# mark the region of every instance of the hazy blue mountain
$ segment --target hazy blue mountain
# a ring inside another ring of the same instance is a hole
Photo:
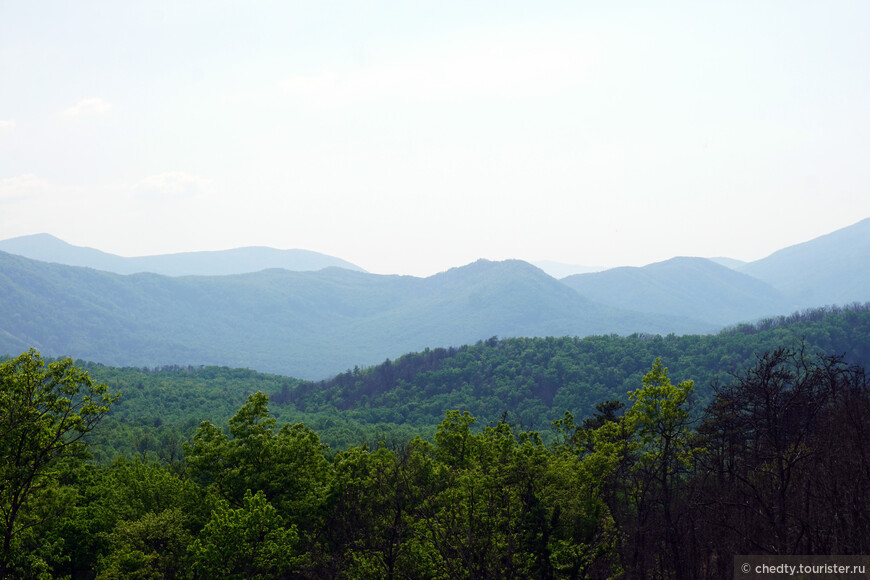
[[[730,325],[810,307],[870,301],[870,220],[786,249],[735,270],[704,258],[678,258],[640,268],[618,268],[556,280],[534,265],[519,261],[491,262],[483,260],[426,278],[375,275],[343,267],[329,267],[316,271],[290,271],[285,263],[279,268],[261,269],[294,253],[260,248],[126,259],[88,248],[77,248],[45,234],[0,242],[0,247],[39,254],[45,260],[83,262],[87,268],[35,260],[0,251],[0,353],[16,354],[33,345],[50,355],[70,355],[116,365],[204,364],[246,367],[305,378],[321,378],[354,366],[372,364],[416,350],[470,343],[491,337],[578,336],[617,333],[706,333]],[[217,271],[244,267],[258,272],[217,276],[170,276],[148,273],[121,275],[110,270],[159,268],[172,274]],[[291,267],[304,268],[297,259]]]
[[[148,272],[172,276],[193,275],[228,275],[254,272],[271,268],[280,268],[293,271],[315,271],[330,267],[338,267],[361,271],[365,271],[356,265],[341,259],[311,251],[298,249],[282,250],[265,247],[249,247],[215,251],[190,252],[136,257],[124,257],[85,247],[71,245],[49,234],[35,234],[0,241],[0,251],[48,262],[85,267],[122,274]]]
[[[715,326],[682,317],[668,317],[609,307],[583,297],[531,264],[516,260],[497,262],[479,260],[474,263],[423,279],[413,296],[390,313],[388,327],[401,327],[414,334],[424,330],[419,338],[434,337],[436,346],[463,344],[496,335],[501,337],[578,335],[643,332],[667,332],[686,333],[713,330]],[[431,346],[433,342],[421,342],[415,349]]]
[[[737,270],[744,266],[747,262],[741,260],[725,257],[712,257],[708,259],[716,263],[729,268]]]
[[[50,355],[70,355],[114,365],[212,364],[251,368],[306,378],[321,378],[358,365],[372,364],[426,347],[459,345],[494,336],[548,336],[624,333],[710,332],[716,328],[686,319],[624,311],[593,303],[526,262],[480,262],[426,278],[376,275],[332,267],[315,273],[273,269],[250,274],[215,277],[169,277],[149,273],[125,275],[37,261],[0,252],[0,346],[14,354],[31,345]]]
[[[585,273],[599,272],[605,269],[604,267],[596,267],[564,263],[547,260],[530,262],[535,266],[539,268],[552,277],[557,279],[561,279],[571,275]]]
[[[791,246],[778,251],[765,258],[746,264],[739,271],[764,281],[788,295],[792,309],[831,304],[845,304],[870,301],[870,217],[853,225],[803,243]]]
[[[562,282],[593,301],[619,308],[630,308],[638,311],[686,317],[722,326],[790,311],[783,294],[764,282],[704,258],[680,257],[642,267],[620,267],[597,273],[576,275],[565,278]]]

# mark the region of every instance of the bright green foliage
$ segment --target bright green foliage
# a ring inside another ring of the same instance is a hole
[[[615,456],[607,452],[598,452],[582,457],[563,451],[557,451],[550,459],[543,479],[540,483],[540,509],[549,505],[550,520],[541,530],[548,535],[547,549],[552,573],[554,578],[597,577],[608,577],[615,574],[620,570],[618,562],[618,531],[608,506],[604,500],[604,485],[613,468]]]
[[[213,503],[201,487],[163,465],[137,459],[133,461],[118,460],[106,468],[83,464],[64,476],[67,487],[77,491],[77,503],[52,522],[42,539],[45,544],[58,546],[50,560],[56,575],[67,574],[74,578],[88,578],[97,573],[106,578],[149,577],[184,578],[188,567],[187,546],[199,532],[211,515]]]
[[[452,468],[467,468],[475,452],[473,447],[478,440],[472,436],[471,429],[476,420],[466,411],[461,413],[457,410],[448,410],[444,421],[440,424],[434,437],[437,458]]]
[[[189,526],[191,530],[203,526],[208,517],[211,507],[204,497],[203,491],[192,481],[182,478],[165,467],[153,462],[138,460],[128,461],[121,459],[110,466],[100,487],[102,517],[113,522],[138,519],[149,513],[158,513],[165,510],[179,508],[191,522]]]
[[[611,511],[610,493],[614,476],[625,456],[627,437],[621,422],[612,415],[612,405],[604,405],[603,419],[592,421],[586,420],[582,426],[576,426],[571,412],[566,412],[564,418],[554,424],[563,442],[554,446],[542,488],[543,504],[553,506],[553,535],[550,548],[554,577],[620,577],[621,569],[618,553],[620,534]]]
[[[574,469],[558,468],[554,472],[559,478],[574,473],[576,482],[567,498],[587,520],[577,520],[585,551],[574,548],[557,552],[560,564],[572,563],[574,570],[587,570],[589,556],[599,554],[609,566],[606,570],[598,566],[593,576],[605,574],[641,574],[658,568],[662,558],[679,558],[681,536],[675,533],[675,501],[689,479],[693,456],[690,403],[693,387],[692,380],[672,385],[660,360],[656,359],[651,369],[643,378],[641,387],[629,393],[631,408],[621,417],[616,414],[623,407],[619,401],[606,401],[597,405],[598,414],[588,418],[578,427],[570,411],[554,423],[560,442],[553,449],[564,457],[577,456],[579,465]]]
[[[630,393],[629,397],[633,404],[622,419],[625,429],[631,436],[625,447],[629,468],[624,478],[633,526],[628,530],[631,559],[628,568],[636,570],[657,570],[664,561],[678,563],[675,572],[678,577],[685,577],[680,565],[686,540],[677,524],[677,498],[683,496],[683,488],[688,482],[693,457],[696,452],[692,445],[690,398],[693,392],[693,381],[687,381],[672,385],[660,360],[656,359],[650,371],[644,376],[642,387]]]
[[[56,518],[46,523],[46,529],[39,534],[39,550],[43,551],[47,548],[53,547],[53,553],[40,556],[56,575],[68,574],[75,578],[92,576],[96,568],[97,560],[104,551],[104,540],[101,536],[110,529],[110,524],[104,521],[102,508],[99,503],[104,496],[101,483],[104,478],[105,470],[87,463],[72,464],[60,481],[63,488],[70,494],[66,509]]]
[[[470,434],[469,427],[473,420],[467,413],[448,412],[435,437],[435,457],[440,460],[437,466],[435,486],[429,489],[429,497],[422,507],[418,531],[439,553],[446,573],[452,577],[510,577],[528,564],[529,556],[521,550],[519,532],[522,525],[519,488],[511,484],[516,442],[508,426],[503,424],[488,428],[482,433]]]
[[[125,520],[118,522],[113,531],[108,537],[111,552],[101,562],[101,572],[97,575],[97,579],[165,579],[184,578],[190,565],[187,549],[193,538],[185,528],[187,517],[178,507],[157,512],[151,511],[136,520]]]
[[[287,527],[275,507],[270,504],[263,493],[258,491],[254,496],[248,489],[242,499],[242,508],[234,509],[225,501],[221,500],[202,532],[200,537],[191,544],[190,551],[195,561],[194,568],[203,578],[274,578],[291,571],[300,564],[302,559],[298,551],[299,538],[295,526]]]
[[[473,416],[455,411],[448,411],[434,438],[434,445],[417,438],[398,451],[357,447],[336,454],[330,490],[325,506],[323,550],[334,555],[326,566],[309,572],[312,576],[354,578],[569,578],[611,574],[618,570],[615,527],[603,498],[605,480],[617,459],[602,452],[581,456],[566,447],[547,448],[535,432],[516,432],[503,421],[475,433]]]
[[[603,500],[603,484],[613,459],[602,460],[598,453],[582,458],[566,447],[547,449],[535,432],[515,433],[509,424],[500,422],[477,433],[470,432],[473,417],[449,411],[435,438],[433,476],[422,486],[422,501],[416,511],[415,531],[440,558],[440,571],[447,577],[476,578],[569,578],[610,572],[615,561],[613,521]]]
[[[733,385],[721,388],[700,433],[693,432],[693,383],[673,384],[659,359],[645,375],[638,375],[627,412],[620,401],[606,400],[595,407],[599,413],[577,422],[570,411],[554,424],[556,433],[546,446],[538,432],[521,430],[503,420],[481,428],[470,412],[448,411],[430,442],[416,436],[407,443],[353,446],[330,456],[315,431],[301,424],[283,424],[269,413],[267,396],[261,393],[250,396],[223,431],[210,422],[202,423],[187,451],[187,465],[121,460],[101,467],[76,461],[83,447],[75,431],[66,436],[71,445],[39,474],[39,486],[19,510],[20,532],[13,537],[14,557],[6,561],[6,577],[134,578],[620,578],[710,578],[731,576],[729,554],[763,550],[793,553],[866,553],[868,546],[867,466],[870,449],[865,420],[870,412],[870,382],[860,370],[847,368],[837,356],[815,360],[783,350],[759,358],[758,366]],[[18,416],[6,362],[4,422],[0,422],[4,471],[12,475],[16,449],[28,450],[26,441],[10,444]],[[2,488],[8,511],[10,487]]]
[[[354,577],[361,578],[391,577],[395,569],[402,538],[406,532],[402,513],[406,499],[398,492],[395,475],[396,458],[394,452],[382,448],[372,453],[365,447],[355,447],[336,454],[333,463],[333,474],[325,503],[328,516],[325,522],[323,540],[354,572]],[[391,513],[395,503],[397,513]]]
[[[660,471],[659,476],[664,478],[670,477],[681,465],[684,469],[689,466],[691,460],[689,399],[694,391],[694,381],[685,381],[673,386],[667,376],[667,369],[662,366],[661,360],[657,358],[651,370],[643,377],[643,386],[629,394],[629,399],[634,402],[624,418],[636,433],[641,449],[641,463],[644,467],[653,471]]]
[[[329,449],[321,443],[316,433],[303,424],[285,425],[276,431],[275,419],[269,415],[267,396],[260,391],[249,397],[247,402],[229,422],[229,437],[210,422],[203,423],[194,436],[193,444],[186,447],[186,458],[189,470],[195,480],[212,487],[220,497],[237,507],[242,507],[245,493],[259,491],[288,521],[306,529],[312,528],[319,507],[323,500],[330,472],[330,465],[324,455]]]
[[[309,382],[247,370],[221,367],[166,367],[159,369],[112,368],[92,363],[82,363],[92,378],[124,394],[95,435],[91,453],[104,465],[119,455],[143,454],[150,458],[178,464],[183,441],[189,441],[204,419],[222,427],[256,390],[269,394],[269,407],[278,424],[303,422],[334,450],[365,444],[374,449],[380,440],[395,449],[419,435],[430,440],[447,409],[465,409],[482,425],[505,417],[515,423],[540,428],[560,418],[569,409],[579,422],[596,413],[596,405],[611,400],[629,403],[625,393],[637,389],[657,356],[671,368],[673,384],[694,378],[697,403],[703,407],[713,398],[711,384],[728,382],[734,371],[754,365],[755,354],[796,343],[805,337],[808,352],[845,353],[847,362],[870,361],[870,306],[802,312],[791,317],[744,325],[710,336],[647,335],[492,339],[456,348],[438,348],[407,354],[382,365],[343,372],[325,382]]]
[[[362,446],[338,453],[333,464],[335,470],[325,511],[329,514],[324,526],[327,544],[336,552],[339,570],[323,570],[322,576],[338,576],[348,578],[438,578],[440,557],[415,529],[415,523],[427,489],[431,489],[434,469],[430,444],[416,438],[398,452],[380,448],[372,452]]]
[[[71,461],[83,458],[86,450],[83,437],[95,427],[117,397],[108,394],[106,385],[96,384],[69,359],[46,364],[36,351],[30,350],[16,358],[0,364],[0,486],[0,532],[3,536],[0,550],[0,578],[15,570],[15,574],[23,574],[22,566],[31,570],[42,567],[39,562],[26,562],[29,556],[42,547],[39,538],[40,530],[47,521],[63,513],[73,502],[74,492],[59,485],[61,475]]]
[[[96,517],[106,531],[99,534],[104,541],[106,553],[101,562],[101,578],[149,577],[170,578],[184,577],[183,572],[189,567],[187,549],[194,536],[209,518],[211,506],[198,486],[157,464],[137,460],[132,462],[118,461],[109,468],[99,487],[99,499],[96,503]]]

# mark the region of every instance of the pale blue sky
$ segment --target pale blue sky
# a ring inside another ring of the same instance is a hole
[[[70,242],[128,256],[255,245],[315,250],[347,259],[373,272],[427,275],[480,258],[542,260],[591,265],[641,265],[678,255],[727,256],[748,261],[870,217],[870,4],[863,2],[320,2],[0,2],[0,239],[45,231]]]

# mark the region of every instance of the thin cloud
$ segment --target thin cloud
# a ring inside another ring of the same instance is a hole
[[[64,110],[59,114],[64,118],[76,120],[103,116],[111,112],[113,108],[112,104],[100,98],[86,98],[69,108]]]
[[[49,191],[50,187],[49,183],[45,180],[33,174],[25,174],[15,177],[0,179],[0,203],[6,204],[35,198]]]
[[[470,98],[513,97],[538,97],[551,95],[583,80],[586,72],[597,63],[597,55],[565,40],[529,38],[519,42],[496,38],[486,42],[476,41],[428,48],[401,58],[341,74],[330,71],[308,76],[297,76],[281,81],[277,86],[281,93],[321,105],[344,105],[362,101],[375,101],[387,98],[404,98],[430,102],[456,101]]]
[[[176,171],[153,175],[143,179],[134,186],[134,192],[139,198],[158,200],[172,200],[187,199],[200,195],[209,191],[211,187],[211,181],[188,173]]]

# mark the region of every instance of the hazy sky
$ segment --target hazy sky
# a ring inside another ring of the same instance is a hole
[[[0,239],[47,231],[69,242],[127,256],[255,245],[313,250],[341,257],[373,272],[427,275],[482,258],[544,260],[590,265],[641,265],[679,255],[722,256],[750,260],[870,217],[870,2],[766,1],[369,2],[365,1],[35,2],[0,0]]]

